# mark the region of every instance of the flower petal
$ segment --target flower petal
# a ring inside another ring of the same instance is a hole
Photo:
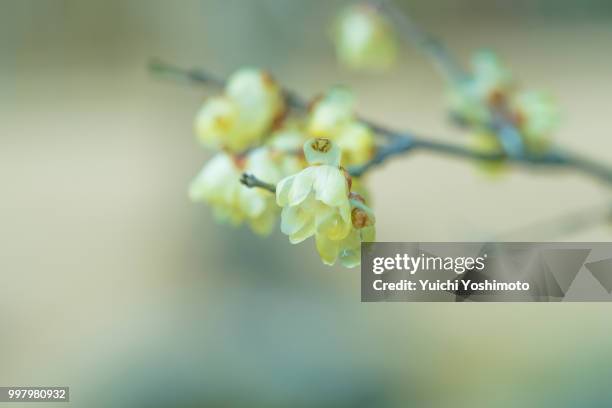
[[[317,233],[323,235],[332,240],[342,240],[348,235],[352,227],[350,223],[343,220],[339,212],[335,208],[327,207],[327,210],[319,213],[317,215],[316,223]]]
[[[314,189],[316,193],[316,199],[321,201],[326,204],[332,206],[339,206],[348,201],[348,188],[347,181],[343,173],[338,168],[331,166],[323,165],[314,168],[316,171],[316,175],[314,183]]]
[[[296,244],[301,242],[313,235],[315,232],[315,223],[313,218],[309,219],[301,229],[295,233],[289,236],[289,239],[292,244]]]
[[[289,193],[293,185],[296,176],[292,175],[284,178],[277,184],[276,191],[276,201],[279,206],[284,207],[289,204]]]
[[[339,241],[329,240],[325,235],[321,234],[317,234],[315,237],[317,250],[323,262],[328,265],[333,265],[336,261],[338,257],[339,251]]]
[[[291,235],[301,230],[307,222],[311,221],[313,215],[305,210],[299,206],[293,207],[286,207],[282,209],[281,216],[281,232],[287,235]]]
[[[307,168],[302,171],[296,175],[288,195],[288,203],[292,206],[297,205],[303,202],[308,196],[311,192],[315,173],[313,168]]]

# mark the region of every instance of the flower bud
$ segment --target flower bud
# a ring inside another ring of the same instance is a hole
[[[331,89],[321,98],[314,103],[311,109],[310,119],[308,125],[308,131],[312,136],[319,137],[335,138],[346,126],[354,120],[354,98],[351,92],[344,88],[337,87]]]
[[[240,69],[229,78],[226,91],[227,96],[233,100],[239,107],[241,115],[241,130],[246,138],[254,141],[260,139],[264,132],[268,130],[274,122],[277,117],[283,114],[284,106],[281,90],[271,76],[265,72],[254,69]]]
[[[388,68],[397,60],[397,41],[390,25],[382,15],[371,5],[363,3],[350,6],[341,13],[336,22],[334,33],[337,58],[349,67],[354,69],[379,70]]]
[[[240,153],[251,147],[259,145],[269,130],[277,124],[278,120],[284,116],[284,103],[281,90],[267,73],[252,69],[242,69],[232,75],[228,81],[225,94],[208,99],[197,115],[195,122],[195,129],[200,141],[207,146],[218,148],[223,148],[234,153]]]
[[[195,120],[195,128],[198,138],[202,144],[211,147],[218,148],[225,144],[233,147],[238,138],[237,129],[238,129],[239,113],[238,106],[230,99],[224,96],[217,96],[209,99],[202,107],[198,113]]]
[[[358,122],[353,122],[344,128],[337,138],[336,141],[342,152],[343,164],[349,166],[360,165],[365,163],[371,159],[375,152],[375,148],[374,135],[368,126]]]
[[[352,224],[354,228],[359,229],[366,227],[372,226],[375,222],[375,218],[373,213],[371,209],[365,204],[363,198],[358,195],[351,197],[350,203],[352,208],[351,212],[351,216]]]

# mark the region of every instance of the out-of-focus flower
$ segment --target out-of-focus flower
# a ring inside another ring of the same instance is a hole
[[[232,149],[241,146],[245,140],[241,138],[239,126],[239,109],[236,103],[226,96],[215,96],[207,100],[198,113],[195,119],[195,126],[196,132],[201,143],[210,147],[214,147],[218,148],[225,145]]]
[[[356,252],[362,239],[373,239],[373,231],[369,229],[361,230],[373,226],[373,214],[367,212],[360,203],[355,204],[350,199],[350,184],[346,174],[340,167],[341,151],[330,139],[316,138],[307,141],[304,145],[304,154],[309,166],[297,174],[283,179],[278,183],[276,191],[277,204],[283,208],[281,215],[281,231],[289,236],[290,242],[296,244],[314,235],[317,249],[324,263],[332,265],[339,259],[345,266],[356,266],[359,262]]]
[[[491,114],[490,107],[504,104],[513,86],[513,80],[511,74],[501,63],[498,57],[490,51],[479,51],[472,57],[472,72],[470,76],[452,85],[449,95],[449,104],[452,112],[463,121],[473,126],[483,126],[491,120]]]
[[[306,165],[303,153],[303,145],[306,139],[305,134],[297,129],[283,129],[273,134],[268,141],[265,146],[269,152],[267,158],[273,162],[275,167],[280,172],[281,176],[277,181],[284,177],[295,174],[302,170]]]
[[[382,14],[371,5],[366,3],[360,3],[349,6],[341,12],[335,23],[333,30],[337,59],[342,63],[353,69],[376,70],[382,70],[390,67],[397,59],[398,47],[396,39],[391,26]]]
[[[513,79],[510,72],[501,62],[498,56],[494,53],[490,51],[481,51],[474,54],[472,59],[473,75],[473,81],[474,93],[482,100],[495,103],[495,99],[507,93],[513,87]]]
[[[527,149],[532,152],[539,152],[547,150],[551,142],[552,134],[559,124],[559,111],[556,103],[551,97],[543,93],[532,91],[523,91],[513,95],[511,102],[511,109],[515,116],[515,120],[524,138]]]
[[[368,126],[358,121],[354,112],[354,99],[351,93],[343,88],[333,88],[312,106],[308,127],[309,135],[331,139],[342,149],[342,164],[347,166],[363,164],[372,158],[375,151],[374,135]]]
[[[303,160],[303,146],[306,140],[309,138],[305,132],[298,126],[291,127],[284,127],[274,132],[265,143],[265,146],[268,147],[274,151],[282,152],[287,154],[287,156],[296,157],[301,157]]]
[[[281,90],[268,73],[254,69],[242,69],[233,74],[228,81],[224,95],[211,98],[207,100],[197,115],[195,121],[195,128],[199,139],[204,145],[217,148],[223,148],[233,152],[241,152],[260,143],[278,119],[282,117],[285,109]]]
[[[368,126],[358,122],[355,122],[348,125],[340,132],[335,140],[341,149],[343,154],[343,164],[349,166],[364,164],[372,158],[375,153],[374,135]]]
[[[274,158],[274,154],[270,149],[262,147],[254,150],[245,157],[236,157],[224,152],[218,153],[207,163],[190,186],[189,195],[192,200],[206,202],[211,206],[218,221],[238,225],[244,221],[248,222],[253,231],[259,234],[266,235],[273,229],[278,211],[273,195],[267,191],[255,188],[249,188],[241,184],[239,180],[242,173],[244,172],[256,175],[260,180],[274,184],[286,175],[285,171]],[[294,171],[297,167],[289,170]]]
[[[471,75],[452,86],[449,98],[452,113],[461,121],[473,129],[476,133],[473,138],[477,149],[489,151],[501,148],[495,137],[491,132],[492,125],[498,118],[493,115],[498,115],[514,125],[520,134],[525,150],[531,153],[540,153],[546,151],[550,146],[552,133],[558,124],[559,118],[558,109],[552,98],[542,93],[530,91],[516,91],[511,73],[501,63],[494,53],[485,51],[474,54],[472,62],[473,71]],[[496,172],[503,167],[498,163],[485,163],[483,167]]]
[[[355,100],[353,94],[348,89],[341,87],[335,87],[330,89],[319,99],[312,105],[308,126],[308,131],[311,136],[322,138],[334,138],[349,124],[355,120],[354,109]]]

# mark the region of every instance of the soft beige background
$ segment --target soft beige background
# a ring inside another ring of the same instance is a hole
[[[606,380],[610,374],[610,306],[606,304],[359,304],[359,271],[325,267],[318,262],[312,242],[292,247],[278,231],[264,241],[245,230],[216,225],[208,208],[187,201],[186,186],[211,153],[198,148],[191,130],[192,117],[208,91],[150,77],[145,65],[152,55],[186,66],[202,66],[224,75],[245,64],[268,68],[284,83],[310,96],[335,83],[352,85],[359,98],[359,110],[368,117],[429,136],[462,143],[461,134],[445,121],[443,85],[422,55],[408,47],[398,68],[383,77],[351,73],[335,65],[326,26],[342,2],[306,1],[112,1],[0,0],[0,371],[0,385],[71,385],[73,406],[89,406],[106,391],[100,406],[211,406],[214,400],[237,406],[315,406],[352,406],[361,400],[365,406],[522,406],[583,406],[574,401],[608,401]],[[413,2],[408,6],[417,20],[444,39],[464,60],[475,47],[492,47],[508,62],[524,84],[553,92],[564,112],[558,143],[612,163],[612,73],[612,18],[604,3],[510,2],[461,1]],[[380,167],[368,180],[375,197],[379,239],[387,241],[479,239],[516,230],[537,221],[608,202],[611,190],[579,174],[517,171],[495,181],[480,174],[471,164],[419,153]],[[604,224],[564,236],[545,237],[533,230],[517,239],[611,240],[612,230]]]

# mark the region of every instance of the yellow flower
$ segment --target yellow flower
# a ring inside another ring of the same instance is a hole
[[[320,100],[313,106],[308,125],[308,131],[310,135],[330,139],[337,143],[342,151],[342,164],[346,166],[359,165],[364,163],[371,159],[375,151],[374,135],[369,127],[357,121],[353,108],[354,102],[352,94],[344,88],[333,88]]]
[[[360,199],[350,199],[351,208],[352,228],[347,236],[341,240],[332,240],[323,234],[317,234],[316,239],[316,243],[318,251],[324,263],[332,266],[337,260],[344,266],[350,268],[360,265],[361,259],[361,242],[375,242],[375,218],[372,210],[368,207]]]
[[[207,100],[198,113],[195,120],[195,126],[198,137],[201,143],[210,147],[220,148],[226,146],[232,150],[238,150],[247,145],[240,134],[239,117],[239,109],[237,104],[232,100],[225,96],[216,96]]]
[[[302,147],[306,139],[303,133],[296,129],[284,129],[274,133],[265,145],[270,151],[270,158],[283,175],[283,177],[295,174],[301,171],[305,166]]]
[[[337,57],[339,61],[354,69],[375,70],[383,70],[393,65],[397,58],[397,41],[390,25],[386,20],[375,8],[368,4],[363,3],[350,6],[339,15],[334,27],[334,38]]]
[[[217,148],[224,148],[232,152],[241,152],[260,143],[263,138],[275,123],[284,114],[284,103],[281,90],[271,77],[267,73],[253,69],[242,69],[229,78],[224,95],[211,98],[205,103],[198,113],[195,120],[195,128],[199,139],[204,145]]]
[[[246,172],[256,175],[260,180],[272,183],[278,182],[284,175],[282,169],[278,168],[270,150],[266,148],[259,148],[249,153],[246,158],[234,157],[224,152],[217,154],[207,163],[192,183],[189,190],[190,198],[195,201],[208,203],[213,209],[216,218],[221,222],[228,222],[234,225],[238,225],[244,221],[248,222],[254,232],[264,235],[270,233],[274,226],[278,211],[273,194],[261,189],[247,187],[241,184],[239,180],[242,173]]]
[[[349,199],[350,189],[346,175],[339,166],[341,151],[330,139],[318,138],[307,141],[304,145],[304,153],[309,166],[297,174],[285,178],[278,183],[276,191],[277,204],[283,208],[281,214],[281,231],[289,237],[290,242],[296,244],[314,235],[317,249],[324,263],[332,265],[339,259],[347,266],[354,266],[358,264],[358,247],[362,239],[373,239],[373,229],[361,230],[365,227],[372,227],[373,217],[363,217],[364,210]]]
[[[344,128],[335,139],[343,153],[343,160],[342,164],[348,166],[360,165],[365,163],[373,157],[375,150],[374,136],[369,127],[361,123],[354,122]]]
[[[312,137],[329,138],[335,138],[344,128],[355,120],[354,109],[354,98],[352,94],[348,89],[340,87],[335,87],[327,91],[324,96],[313,105],[308,124],[308,132]]]
[[[306,160],[311,165],[297,174],[285,178],[278,183],[276,191],[277,204],[283,208],[281,215],[281,231],[287,235],[292,243],[298,243],[319,232],[329,236],[336,240],[346,237],[350,229],[350,207],[348,199],[348,183],[343,172],[339,167],[340,155],[340,149],[327,139],[311,139],[305,143],[304,148]]]

